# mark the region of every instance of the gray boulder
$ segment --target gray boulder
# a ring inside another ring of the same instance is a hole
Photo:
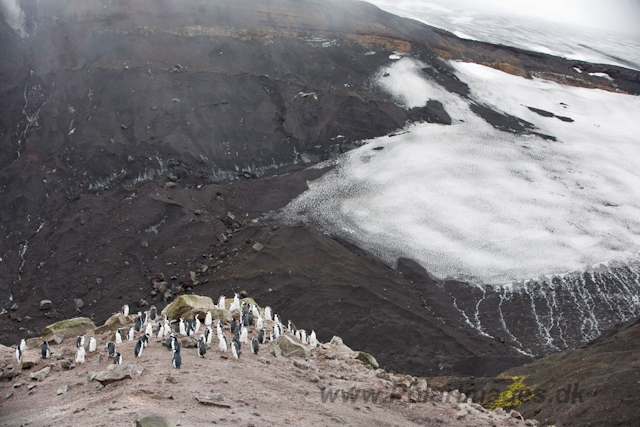
[[[128,379],[136,379],[140,377],[144,371],[144,367],[133,363],[127,363],[120,365],[109,365],[106,370],[100,372],[95,376],[94,380],[99,382],[104,386],[111,383],[121,381]]]

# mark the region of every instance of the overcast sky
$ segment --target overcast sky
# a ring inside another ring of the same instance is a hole
[[[459,7],[469,10],[506,14],[519,14],[541,19],[620,31],[640,33],[640,0],[425,0],[430,3],[439,4],[446,7]]]

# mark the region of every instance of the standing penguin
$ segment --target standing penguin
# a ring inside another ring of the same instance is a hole
[[[232,318],[232,320],[230,324],[230,329],[232,333],[235,333],[237,328],[237,324],[235,318]]]
[[[270,306],[266,306],[264,309],[264,314],[265,320],[269,321],[273,320],[273,315],[272,310]]]
[[[147,335],[152,336],[153,332],[153,328],[154,324],[155,323],[151,322],[149,323],[148,323],[145,330],[145,334],[149,334]]]
[[[84,347],[85,341],[85,340],[84,336],[80,336],[77,338],[76,345],[77,348]]]
[[[27,350],[27,346],[26,341],[25,339],[21,339],[21,341],[19,345],[21,352],[25,352]]]
[[[256,354],[258,353],[259,349],[258,339],[254,337],[251,342],[251,348],[253,353]]]
[[[21,364],[22,362],[22,351],[19,345],[16,349],[16,358],[18,363]]]
[[[258,316],[256,322],[256,329],[261,330],[264,326],[264,322],[262,317]]]
[[[129,307],[126,303],[122,308],[122,312],[125,317],[129,315]]]
[[[41,357],[44,359],[49,358],[51,354],[49,346],[47,341],[43,341],[43,343],[41,347]]]
[[[282,323],[279,315],[275,314],[274,313],[273,318],[275,323],[280,324]]]
[[[204,334],[207,345],[210,345],[212,340],[213,331],[209,325],[205,330],[205,334]]]
[[[116,352],[114,356],[114,364],[122,364],[122,357],[120,353],[118,352]]]
[[[193,328],[194,334],[198,333],[201,325],[201,323],[197,314],[195,316],[194,314]]]
[[[260,329],[259,333],[257,338],[259,343],[264,344],[266,343],[266,334],[264,329]]]
[[[184,319],[180,318],[179,323],[179,333],[184,336],[187,336],[187,333],[185,321]]]
[[[219,319],[216,326],[217,334],[218,338],[219,338],[224,335],[223,330],[222,322]]]
[[[123,336],[122,338],[122,332],[118,329],[115,334],[115,340],[116,344],[118,344],[122,343]]]
[[[243,326],[241,330],[240,337],[240,342],[243,343],[247,343],[248,341],[248,330],[246,326]]]
[[[238,330],[232,339],[232,342],[235,342],[237,344],[238,348],[241,348],[240,336],[240,332]]]
[[[128,341],[133,341],[134,339],[135,332],[135,328],[133,327],[131,327],[128,332],[127,337]]]
[[[167,350],[172,350],[172,341],[174,337],[174,335],[172,334],[167,338],[166,343]]]
[[[206,327],[211,326],[212,322],[212,316],[210,311],[207,311],[206,313],[204,323]]]
[[[157,316],[157,310],[155,306],[151,306],[150,310],[149,311],[149,319],[154,322]]]
[[[317,347],[318,344],[315,331],[313,329],[309,337],[309,345],[313,348]]]
[[[219,350],[223,352],[226,352],[228,347],[227,340],[225,336],[223,334],[220,338],[219,343]]]
[[[239,345],[236,341],[232,341],[231,348],[232,353],[235,359],[238,360],[240,356],[241,353]]]
[[[226,299],[224,295],[222,296],[219,297],[217,308],[220,310],[225,309],[226,309]]]
[[[162,338],[164,335],[164,327],[162,323],[160,322],[158,322],[158,326],[156,332],[156,338]]]
[[[134,328],[136,332],[140,332],[142,325],[142,320],[140,312],[135,322]]]
[[[85,363],[85,350],[84,346],[81,346],[77,348],[77,352],[75,362],[76,360],[76,364],[81,364]]]
[[[248,324],[249,325],[253,325],[254,323],[254,316],[252,312],[251,311],[247,314]]]
[[[139,357],[141,356],[144,345],[142,341],[142,339],[139,339],[136,344],[134,350],[134,355],[135,357]]]
[[[296,335],[296,332],[297,330],[294,324],[290,319],[288,322],[288,330],[291,334]]]
[[[180,352],[180,343],[178,339],[174,336],[172,340],[171,347],[172,350],[175,351]]]
[[[150,335],[145,333],[140,339],[140,340],[143,344],[144,347],[146,347],[148,346],[149,338],[150,340]]]
[[[109,341],[106,346],[106,348],[108,351],[108,357],[114,357],[116,353],[116,346],[114,342]]]
[[[173,352],[172,363],[173,367],[177,369],[180,369],[181,365],[181,358],[180,353],[179,351],[175,351]]]
[[[97,342],[95,338],[96,337],[91,337],[89,341],[89,352],[95,352],[97,347]]]
[[[206,346],[205,337],[202,335],[201,335],[198,341],[198,356],[204,358],[206,353]]]

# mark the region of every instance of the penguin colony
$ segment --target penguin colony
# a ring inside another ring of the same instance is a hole
[[[288,321],[286,329],[277,315],[267,306],[262,311],[254,304],[249,304],[241,300],[236,293],[228,309],[233,315],[228,327],[220,320],[214,320],[210,311],[205,312],[203,325],[197,314],[191,319],[182,318],[172,321],[165,315],[161,319],[154,305],[146,312],[138,312],[133,326],[127,329],[118,329],[115,333],[115,341],[109,341],[104,347],[114,364],[122,364],[123,357],[116,346],[125,340],[133,342],[138,335],[133,354],[133,358],[140,358],[152,337],[164,339],[167,350],[172,352],[170,363],[175,369],[180,369],[182,364],[179,336],[198,336],[196,348],[198,357],[205,358],[208,350],[213,345],[214,327],[218,343],[218,351],[226,353],[230,350],[232,357],[237,360],[241,357],[243,344],[245,344],[253,354],[258,354],[260,346],[276,339],[285,333],[289,333],[313,349],[319,344],[314,331],[309,334],[304,330],[296,328],[292,321]],[[76,341],[76,352],[75,363],[80,364],[85,363],[85,351],[94,352],[97,347],[96,337],[90,337],[86,346],[84,336],[79,336]],[[16,348],[16,359],[21,363],[23,353],[27,347],[24,338]],[[44,341],[41,347],[41,358],[49,358],[51,354],[48,342]],[[215,309],[226,309],[226,296],[221,296],[215,305]],[[124,305],[121,312],[125,317],[129,315],[129,305]],[[231,341],[227,337],[227,331],[232,335]],[[204,330],[200,331],[204,324]]]

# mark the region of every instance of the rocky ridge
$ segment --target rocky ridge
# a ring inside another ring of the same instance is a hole
[[[459,426],[496,426],[537,425],[536,421],[526,420],[516,412],[488,411],[458,392],[442,393],[429,388],[425,379],[399,374],[393,375],[375,367],[375,358],[350,349],[338,336],[313,348],[285,331],[287,345],[306,349],[307,357],[285,357],[280,339],[261,346],[258,355],[244,349],[238,361],[218,350],[215,337],[204,359],[197,356],[194,336],[181,336],[182,369],[175,369],[170,365],[171,353],[163,346],[165,338],[152,338],[140,358],[133,358],[133,340],[116,345],[124,358],[123,364],[116,366],[103,349],[106,342],[113,339],[114,330],[112,321],[98,328],[86,325],[87,339],[95,332],[99,350],[88,352],[84,363],[74,363],[75,339],[62,338],[68,330],[56,326],[57,334],[49,337],[52,353],[49,359],[40,359],[39,339],[32,339],[20,366],[15,361],[15,349],[0,346],[2,365],[0,386],[2,398],[2,425],[30,425],[34,426],[76,424],[81,421],[83,425],[129,425],[136,420],[139,425],[239,425],[287,424],[310,425],[347,424],[404,425],[425,424]],[[116,314],[112,318],[124,320],[119,326],[126,329],[133,325],[137,316]],[[222,309],[219,316],[240,320],[239,311]],[[255,328],[250,326],[249,338],[258,334]],[[273,321],[265,321],[268,331],[272,329]],[[73,330],[78,331],[77,322],[71,322]],[[146,424],[153,419],[164,424]]]

